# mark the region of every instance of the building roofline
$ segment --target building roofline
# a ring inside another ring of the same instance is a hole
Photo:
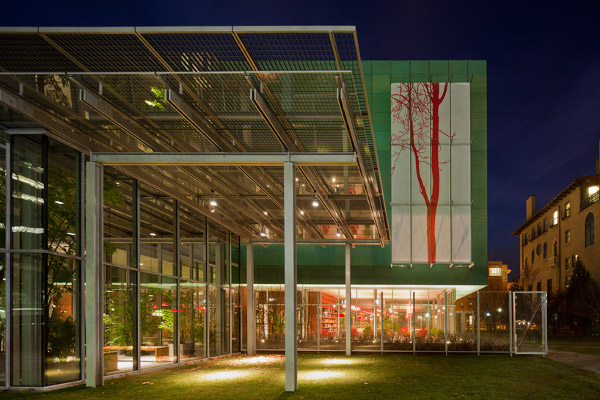
[[[586,176],[578,177],[562,190],[552,199],[536,212],[529,218],[510,235],[514,236],[519,236],[521,232],[557,203],[569,193],[584,182],[591,180],[598,179],[598,175],[590,175]]]
[[[299,26],[294,26],[129,26],[99,27],[45,27],[39,26],[35,27],[0,27],[0,33],[40,33],[57,34],[74,33],[109,34],[144,33],[213,33],[225,32],[248,33],[256,32],[257,33],[312,32],[356,32],[356,26],[339,26],[335,25],[329,26]]]

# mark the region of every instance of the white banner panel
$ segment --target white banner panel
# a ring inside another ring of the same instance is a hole
[[[471,206],[454,206],[452,209],[452,261],[458,263],[469,263],[472,261],[471,256]]]
[[[470,147],[470,83],[393,83],[391,89],[392,224],[392,263],[434,263],[471,262]]]

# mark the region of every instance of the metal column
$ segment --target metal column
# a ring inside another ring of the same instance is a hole
[[[512,334],[513,330],[513,324],[512,303],[512,292],[508,292],[508,303],[509,325],[508,329],[509,333],[509,353],[512,358],[513,352],[513,338]]]
[[[102,172],[102,167],[93,162],[87,162],[86,175],[86,236],[85,240],[86,252],[85,272],[86,280],[86,317],[85,321],[86,327],[86,386],[95,387],[103,384],[102,320],[102,309],[101,311],[103,281],[102,276],[102,199],[103,195]]]
[[[445,354],[447,357],[448,353],[448,293],[447,291],[448,290],[444,291],[444,332],[445,350]]]
[[[346,342],[346,355],[350,356],[352,351],[351,348],[351,321],[352,317],[351,310],[351,245],[346,243],[345,250],[345,280],[346,302],[345,318]]]
[[[383,289],[380,293],[380,301],[381,319],[380,323],[381,337],[381,352],[383,355],[384,349],[384,314],[385,310],[384,305],[384,296]]]
[[[254,288],[254,264],[253,247],[252,243],[248,243],[247,248],[247,305],[246,309],[247,313],[247,355],[255,355],[256,353],[255,346],[256,348],[256,310]]]
[[[480,355],[480,329],[481,325],[480,320],[480,293],[481,292],[477,291],[477,315],[476,319],[477,323],[477,354]]]
[[[285,281],[285,391],[292,392],[297,389],[297,322],[296,318],[297,310],[297,282],[296,259],[296,199],[295,176],[295,167],[294,163],[289,161],[284,163],[284,259]]]
[[[416,354],[416,320],[415,316],[416,314],[415,293],[413,290],[412,295],[412,303],[413,311],[412,315],[413,321],[412,338],[413,350],[413,354]]]

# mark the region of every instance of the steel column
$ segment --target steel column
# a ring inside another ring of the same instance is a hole
[[[247,284],[247,305],[246,309],[247,313],[247,355],[256,355],[256,312],[254,285],[254,259],[253,244],[249,243],[247,246],[247,258],[246,265],[247,278],[246,276]]]
[[[292,392],[297,389],[297,322],[296,318],[297,310],[297,282],[296,259],[296,209],[295,166],[293,162],[284,162],[284,240],[285,238],[284,251],[285,289],[285,391]]]
[[[444,329],[445,347],[445,351],[446,357],[448,354],[448,293],[446,290],[444,293],[444,323]]]
[[[6,253],[5,256],[5,314],[6,318],[5,333],[5,388],[7,389],[11,386],[12,374],[11,352],[12,344],[11,345],[12,337],[12,304],[11,300],[12,284],[12,258],[10,253]],[[6,144],[5,189],[5,205],[6,209],[5,218],[5,249],[12,249],[12,186],[12,150],[10,139]]]
[[[477,301],[477,319],[476,317],[477,325],[477,354],[480,355],[480,329],[481,325],[480,320],[480,293],[481,292],[477,291],[477,297],[476,295]]]
[[[380,293],[380,299],[381,319],[380,323],[381,337],[381,352],[383,355],[384,349],[384,314],[385,310],[384,305],[384,296],[383,289]]]
[[[93,162],[87,162],[86,177],[86,258],[85,266],[86,274],[86,386],[95,387],[103,384],[102,321],[101,301],[102,297],[102,255],[103,251],[102,240],[102,167]]]
[[[412,295],[412,304],[413,310],[412,314],[413,324],[413,333],[412,338],[413,350],[413,354],[416,354],[416,320],[415,316],[416,312],[415,292],[413,290]]]
[[[512,304],[512,292],[508,292],[508,304],[509,324],[508,328],[509,334],[509,353],[512,358],[513,352],[513,341],[512,330],[513,325]]]
[[[350,356],[352,351],[351,348],[351,317],[352,319],[351,310],[351,245],[346,243],[345,248],[345,280],[346,302],[345,318],[346,342],[346,355]]]

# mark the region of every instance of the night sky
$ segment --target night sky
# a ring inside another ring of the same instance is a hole
[[[519,267],[519,241],[510,234],[525,220],[525,199],[533,193],[537,196],[538,209],[576,177],[595,173],[595,161],[598,157],[600,128],[600,7],[590,2],[520,2],[458,1],[448,2],[423,0],[386,2],[368,1],[308,1],[236,2],[217,0],[208,2],[192,1],[95,1],[96,6],[80,1],[14,1],[3,3],[0,26],[93,26],[258,25],[356,25],[362,59],[488,59],[488,165],[489,259],[506,261],[515,278]]]

